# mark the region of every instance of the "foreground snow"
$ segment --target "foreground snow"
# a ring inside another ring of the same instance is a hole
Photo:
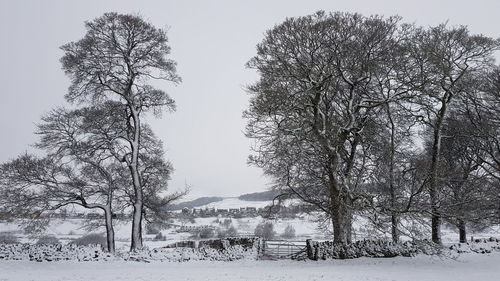
[[[424,281],[429,280],[452,281],[467,280],[500,280],[500,252],[485,255],[475,254],[465,254],[455,259],[435,256],[419,256],[412,258],[401,257],[384,259],[364,258],[349,260],[307,261],[293,261],[289,260],[273,261],[202,262],[168,263],[157,262],[147,263],[114,261],[106,262],[65,262],[43,263],[20,261],[0,261],[0,280],[38,280],[42,281],[83,280],[109,281],[118,280],[152,280],[157,281],[166,280],[171,281],[182,280],[201,281],[266,280],[276,281],[281,280],[291,281],[322,280],[341,280],[345,281],[360,280],[413,280]]]

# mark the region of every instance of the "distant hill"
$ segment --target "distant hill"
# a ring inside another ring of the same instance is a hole
[[[208,207],[212,207],[216,206],[222,208],[227,208],[246,207],[255,205],[256,204],[252,204],[248,205],[239,201],[256,202],[265,201],[269,201],[273,200],[278,193],[274,191],[266,191],[262,192],[259,192],[244,194],[236,198],[218,197],[202,197],[189,201],[183,202],[169,206],[168,209],[172,211],[181,210],[184,208],[190,208]],[[220,202],[213,205],[212,203]],[[262,204],[258,204],[255,206],[259,206]],[[223,202],[220,201],[226,200]],[[264,203],[267,204],[268,202]]]
[[[194,200],[184,202],[176,204],[171,205],[168,209],[171,210],[181,210],[184,208],[194,208],[206,205],[215,202],[221,201],[225,198],[223,197],[201,197]]]
[[[258,192],[240,195],[238,198],[239,199],[245,201],[270,201],[274,199],[279,193],[275,191],[267,191],[263,192]]]

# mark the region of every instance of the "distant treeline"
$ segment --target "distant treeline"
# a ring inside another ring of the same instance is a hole
[[[181,210],[184,208],[194,208],[209,204],[215,202],[221,201],[225,198],[223,197],[201,197],[194,200],[189,201],[180,203],[178,204],[173,204],[167,208],[170,210]]]
[[[239,196],[238,199],[245,201],[269,201],[274,199],[278,194],[276,191],[267,191],[263,192],[260,192],[245,194]]]

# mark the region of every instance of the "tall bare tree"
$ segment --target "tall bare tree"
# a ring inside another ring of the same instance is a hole
[[[484,168],[489,171],[491,176],[495,178],[500,182],[500,65],[490,67],[483,76],[483,85],[480,89],[481,95],[469,97],[466,109],[467,116],[475,129],[476,135],[480,137],[481,148],[484,152],[486,156],[482,159],[484,162]]]
[[[416,121],[406,109],[398,102],[392,102],[384,105],[383,110],[379,111],[375,127],[370,130],[368,141],[370,146],[367,150],[368,156],[371,162],[370,177],[367,182],[367,191],[372,194],[376,198],[373,211],[378,215],[389,216],[392,240],[398,243],[400,234],[400,217],[408,213],[417,211],[415,208],[416,198],[424,189],[417,187],[423,183],[413,177],[418,175],[411,172],[415,169],[415,158],[418,157],[418,151],[415,147],[416,131],[415,127]],[[416,183],[411,181],[416,179]]]
[[[497,222],[500,218],[500,144],[500,67],[493,65],[485,69],[480,79],[480,86],[476,87],[473,92],[461,97],[459,105],[454,108],[454,115],[460,116],[460,137],[467,139],[468,149],[466,152],[473,152],[474,157],[469,157],[477,165],[479,165],[481,170],[487,173],[489,180],[484,186],[488,187],[487,192],[482,199],[481,204],[484,208],[489,210],[489,214],[481,214],[485,217]]]
[[[319,12],[313,15],[288,19],[267,32],[264,41],[257,46],[257,55],[249,61],[248,66],[257,70],[261,78],[249,88],[251,96],[250,107],[243,115],[248,119],[247,136],[256,140],[255,153],[249,160],[275,179],[277,188],[315,206],[329,217],[333,225],[334,242],[347,242],[351,241],[351,217],[355,205],[363,205],[369,198],[356,191],[363,178],[365,159],[363,130],[381,107],[407,93],[408,89],[401,87],[387,93],[382,92],[379,84],[390,83],[393,65],[386,64],[387,61],[402,60],[399,50],[408,28],[403,28],[398,24],[399,18],[364,17],[357,14]]]
[[[175,62],[167,58],[171,48],[167,45],[167,37],[164,31],[155,27],[138,16],[126,15],[114,13],[107,13],[100,17],[85,23],[87,32],[84,38],[76,42],[69,43],[61,47],[65,54],[61,60],[65,72],[71,79],[71,85],[66,96],[68,101],[83,102],[95,104],[111,101],[118,102],[126,106],[126,113],[123,117],[127,127],[127,135],[118,137],[127,144],[127,152],[122,160],[128,166],[132,180],[133,198],[133,214],[131,244],[131,251],[142,247],[142,226],[144,202],[144,191],[140,171],[141,131],[141,122],[143,114],[150,111],[157,114],[164,110],[175,110],[174,101],[163,91],[155,88],[148,84],[149,79],[160,79],[178,83],[181,79],[176,75]]]
[[[423,70],[422,74],[426,83],[421,89],[422,93],[419,99],[414,99],[413,103],[421,105],[421,119],[432,131],[432,145],[430,151],[430,163],[428,177],[428,189],[430,198],[432,227],[432,241],[441,244],[441,219],[438,174],[443,124],[450,107],[458,96],[463,95],[479,85],[475,82],[484,69],[493,61],[493,52],[499,48],[499,41],[482,35],[471,34],[466,27],[450,27],[443,24],[426,30],[422,30],[416,42],[416,51],[411,53],[412,61],[418,61]]]

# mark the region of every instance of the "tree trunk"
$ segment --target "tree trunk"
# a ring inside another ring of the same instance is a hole
[[[390,125],[391,132],[390,139],[390,149],[389,172],[389,185],[391,204],[391,231],[392,241],[395,243],[399,242],[399,238],[398,221],[399,219],[395,212],[397,200],[396,193],[396,188],[394,183],[395,163],[395,154],[396,146],[395,142],[396,142],[395,138],[396,128],[392,115],[389,104],[386,104],[386,110],[388,118]]]
[[[459,232],[459,239],[460,243],[465,243],[467,242],[466,235],[466,228],[465,221],[461,219],[460,219],[458,224]]]
[[[349,199],[347,194],[342,194],[345,192],[338,180],[336,173],[338,165],[338,159],[340,159],[340,155],[339,151],[341,151],[344,143],[347,141],[348,133],[344,132],[339,136],[336,151],[329,151],[330,164],[328,172],[330,203],[330,208],[334,237],[334,242],[339,243],[351,243],[351,226],[352,222],[351,217],[351,213],[349,208],[350,204]],[[350,172],[350,168],[348,168],[344,175],[347,178]],[[352,167],[352,163],[348,164]]]
[[[398,228],[399,218],[397,215],[393,214],[391,217],[391,230],[392,240],[394,243],[398,243],[399,241],[399,230]]]
[[[139,207],[138,208],[139,204],[134,204],[133,208],[132,229],[131,245],[130,250],[133,251],[143,248],[142,241],[142,207]],[[140,204],[140,206],[142,206],[142,204]]]
[[[431,221],[432,241],[435,243],[440,244],[442,243],[441,238],[441,216],[439,211],[436,179],[437,176],[434,170],[437,168],[431,168],[431,173],[432,173],[430,182],[430,186],[429,190],[431,203]],[[435,165],[434,163],[431,167]]]
[[[115,245],[114,232],[112,214],[111,209],[107,208],[104,210],[105,214],[106,233],[107,241],[107,248],[108,252],[113,253],[115,253]]]
[[[441,152],[441,133],[442,125],[446,112],[447,107],[446,98],[442,102],[440,110],[438,112],[434,126],[433,140],[432,151],[432,156],[429,176],[429,192],[431,203],[431,219],[432,241],[437,244],[441,244],[441,216],[439,208],[438,187],[437,177],[439,160],[439,156]]]
[[[347,202],[343,203],[345,204],[344,213],[344,218],[345,238],[345,242],[349,244],[352,243],[352,213],[350,208],[349,207],[351,202],[348,199]]]
[[[345,235],[343,227],[343,217],[341,214],[340,207],[335,206],[334,208],[333,206],[333,211],[331,219],[332,219],[333,231],[333,241],[336,243],[345,243]]]
[[[352,221],[351,219],[351,215],[348,209],[346,200],[341,197],[338,193],[334,193],[332,197],[332,213],[331,217],[334,231],[334,235],[333,239],[335,243],[351,243],[351,225]]]
[[[131,145],[132,154],[130,166],[133,182],[134,193],[133,212],[132,222],[131,245],[130,250],[133,251],[137,250],[143,247],[142,240],[142,226],[143,204],[143,193],[141,181],[139,171],[139,159],[140,137],[140,126],[139,113],[132,106],[131,110],[133,122],[134,134],[134,138]]]

